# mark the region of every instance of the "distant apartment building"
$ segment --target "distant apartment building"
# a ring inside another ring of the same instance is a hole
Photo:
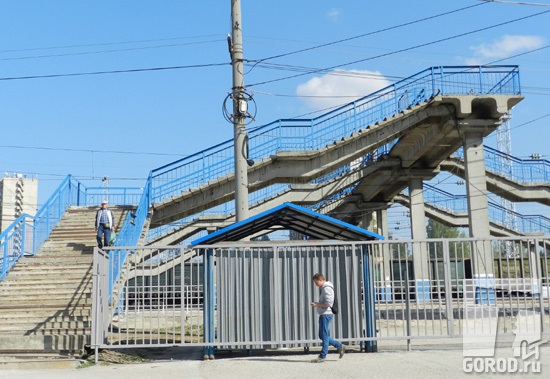
[[[34,216],[37,210],[38,196],[38,178],[30,178],[23,174],[11,173],[6,173],[4,177],[0,179],[0,232],[2,232],[13,223],[15,219],[24,213]]]

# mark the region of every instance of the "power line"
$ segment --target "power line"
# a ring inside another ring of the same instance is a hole
[[[354,64],[376,59],[419,48],[451,40],[483,31],[521,21],[545,14],[550,12],[549,10],[518,18],[507,21],[467,32],[421,44],[406,48],[401,49],[367,58],[353,61],[325,68],[289,76],[251,84],[246,87],[252,87],[271,83],[294,78],[317,73],[323,71],[336,69]]]
[[[74,73],[57,74],[43,75],[27,76],[17,77],[8,77],[0,78],[0,81],[19,80],[36,79],[49,78],[66,77],[81,76],[98,75],[109,74],[132,73],[137,72],[158,71],[169,70],[184,69],[199,68],[212,67],[227,66],[232,64],[228,62],[226,63],[217,63],[205,64],[189,65],[181,66],[159,67],[151,68],[129,69],[123,70],[101,71],[94,72]]]
[[[59,151],[63,151],[83,153],[96,153],[117,154],[140,155],[147,155],[168,156],[172,156],[185,157],[189,155],[169,153],[147,152],[124,151],[108,150],[104,150],[82,149],[60,148],[33,146],[2,145],[0,145],[0,148],[26,149],[37,150]]]
[[[204,35],[200,36],[176,37],[157,39],[137,40],[130,41],[112,42],[103,43],[83,44],[74,45],[56,46],[34,48],[15,49],[7,50],[0,50],[0,53],[10,53],[14,52],[35,51],[45,50],[66,49],[73,48],[90,47],[103,46],[118,45],[140,43],[158,42],[185,39],[203,38],[220,37],[217,35]]]
[[[291,52],[277,55],[265,58],[259,60],[249,61],[259,63],[274,59],[288,56],[320,48],[345,42],[388,31],[411,25],[455,13],[472,8],[485,4],[477,4],[473,5],[446,12],[427,17],[413,21],[408,22],[389,27],[366,33],[359,35],[322,44],[317,45],[312,47],[305,48]]]
[[[0,61],[24,60],[49,58],[60,57],[73,56],[86,55],[99,54],[110,53],[123,52],[144,50],[153,49],[172,47],[192,45],[202,44],[225,41],[225,39],[217,39],[208,41],[194,42],[175,44],[162,45],[142,47],[138,47],[122,49],[118,49],[97,51],[80,52],[70,53],[55,54],[36,56],[13,57],[9,58],[0,58]]]
[[[180,69],[189,68],[209,67],[216,66],[229,65],[232,63],[219,63],[216,64],[164,67],[136,69],[105,71],[78,73],[58,74],[0,78],[0,80],[17,80],[30,79],[47,78],[64,77],[94,75],[113,74],[152,71]],[[371,32],[356,36],[311,47],[292,52],[266,58],[257,61],[257,63],[273,59],[319,48],[379,33],[433,19],[458,12],[485,4],[476,4],[474,5],[435,15],[409,22]],[[117,44],[157,41],[160,40],[146,40],[142,41],[138,41],[115,43],[100,44],[78,45],[67,46],[67,48]],[[43,56],[41,57],[47,57],[71,55],[88,54],[99,53],[97,52],[83,52],[85,53],[66,54]],[[41,49],[22,49],[18,50],[5,50],[0,52],[6,52],[38,50]],[[22,58],[6,58],[6,60],[13,59],[23,59],[40,58],[38,57],[24,57]],[[60,47],[41,48],[44,49],[54,49]],[[121,50],[112,50],[115,51],[123,51]]]
[[[540,120],[550,116],[550,113],[547,114],[537,118],[523,123],[519,125],[513,126],[515,127],[510,128],[511,130],[528,125],[532,123]]]
[[[486,3],[500,3],[504,4],[521,5],[533,6],[550,7],[550,4],[540,3],[523,2],[519,1],[496,0],[477,0]]]

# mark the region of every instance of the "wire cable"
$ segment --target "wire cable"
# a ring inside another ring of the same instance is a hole
[[[20,80],[37,79],[49,78],[66,77],[82,76],[99,75],[110,74],[133,73],[137,72],[158,71],[169,70],[186,69],[199,68],[214,67],[227,66],[232,64],[228,62],[226,63],[215,63],[207,64],[187,65],[181,66],[159,67],[150,68],[130,69],[121,70],[103,71],[92,72],[74,73],[55,74],[45,75],[24,76],[16,77],[6,77],[0,78],[0,81]]]
[[[60,151],[72,152],[85,153],[96,153],[115,154],[138,155],[147,155],[168,156],[172,156],[185,157],[189,155],[169,153],[145,152],[125,151],[105,150],[83,149],[59,148],[46,147],[34,146],[28,146],[6,145],[0,145],[0,148],[4,148],[37,150]]]
[[[497,0],[477,0],[486,3],[499,3],[503,4],[522,5],[533,6],[550,7],[550,4],[540,3],[523,2],[517,1]]]
[[[175,44],[160,45],[154,46],[138,47],[122,49],[118,49],[97,51],[80,52],[70,53],[55,54],[36,56],[13,57],[7,58],[0,58],[0,61],[26,60],[35,59],[52,58],[59,57],[76,56],[98,54],[124,52],[144,50],[153,49],[173,47],[192,45],[203,44],[224,41],[226,41],[222,39],[217,40],[213,40],[198,42],[194,42]]]
[[[459,12],[479,6],[485,4],[476,4],[473,5],[446,12],[427,17],[413,21],[408,22],[385,28],[374,31],[351,37],[317,45],[312,47],[305,48],[291,52],[277,55],[249,62],[256,62],[256,64],[270,60],[274,59],[288,56],[333,45],[349,41],[384,32],[419,23],[451,14]],[[253,66],[250,70],[252,70]]]
[[[510,20],[496,24],[451,36],[405,48],[367,58],[353,61],[325,68],[280,78],[255,83],[247,85],[248,88],[294,78],[317,73],[321,71],[331,70],[380,58],[396,54],[439,43],[444,42],[491,29],[517,22],[523,21],[531,18],[545,14],[550,13],[550,10]]]

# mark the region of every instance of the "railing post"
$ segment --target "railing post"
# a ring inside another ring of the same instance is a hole
[[[434,71],[435,67],[431,67],[431,72],[432,92],[431,90],[432,95],[435,94],[435,75]]]
[[[353,132],[358,132],[357,125],[357,103],[355,100],[353,103]]]
[[[8,248],[7,237],[4,245],[3,253],[2,270],[0,278],[4,278],[7,272],[7,268],[8,252]]]
[[[443,253],[444,275],[445,300],[446,312],[447,328],[447,332],[450,337],[454,337],[454,319],[452,299],[453,299],[452,288],[452,280],[450,264],[449,240],[443,240]],[[454,280],[458,281],[458,277]]]
[[[152,185],[152,174],[150,173],[148,178],[147,187],[147,213],[149,208],[153,202],[152,193],[153,188]]]
[[[482,94],[483,94],[483,76],[482,67],[480,64],[479,69],[479,93]]]
[[[25,219],[23,219],[22,223],[22,227],[21,240],[22,238],[21,245],[21,251],[23,255],[25,252],[25,247],[26,229],[26,223]]]

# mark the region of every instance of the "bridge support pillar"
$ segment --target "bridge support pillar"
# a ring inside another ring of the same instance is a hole
[[[416,296],[417,301],[424,301],[430,299],[430,282],[429,259],[427,245],[425,241],[427,237],[426,234],[426,221],[423,191],[423,179],[420,177],[410,177],[409,182],[410,210],[411,229],[413,242],[412,251],[413,249],[413,262]]]
[[[468,202],[469,236],[477,238],[486,238],[490,237],[487,191],[483,142],[483,137],[481,132],[469,131],[463,134],[463,144],[465,167],[465,176]],[[472,253],[474,277],[479,277],[492,276],[494,271],[493,265],[493,256],[490,243],[486,241],[473,242]]]
[[[389,301],[393,300],[393,291],[391,283],[392,276],[391,271],[391,262],[392,258],[390,246],[386,244],[380,245],[381,253],[380,251],[381,261],[377,268],[379,271],[379,275],[375,275],[375,279],[377,292],[377,299],[381,301]],[[373,231],[382,236],[387,240],[389,237],[387,211],[387,209],[380,209],[364,214],[361,220],[361,227],[368,230]]]

